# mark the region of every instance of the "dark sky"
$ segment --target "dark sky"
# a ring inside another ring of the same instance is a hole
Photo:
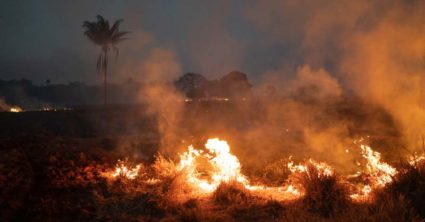
[[[0,79],[15,79],[26,78],[42,84],[48,78],[54,83],[65,83],[71,81],[83,81],[91,84],[99,82],[101,78],[94,72],[98,50],[83,34],[82,24],[84,20],[95,20],[96,14],[101,14],[109,20],[124,19],[121,29],[131,31],[130,39],[119,45],[120,55],[117,61],[111,62],[110,78],[117,83],[131,78],[143,81],[145,73],[140,68],[155,49],[171,52],[172,58],[179,65],[181,73],[190,72],[202,73],[209,78],[215,78],[233,70],[240,70],[247,73],[252,81],[257,81],[263,72],[293,58],[296,47],[293,42],[274,44],[269,42],[269,33],[260,29],[249,15],[256,6],[253,0],[220,1],[186,0],[178,1],[156,0],[129,0],[125,1],[107,0],[74,0],[70,1],[48,0],[2,0],[0,4],[0,42],[2,46],[0,52]]]

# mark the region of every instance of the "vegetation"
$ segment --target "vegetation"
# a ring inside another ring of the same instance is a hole
[[[104,81],[104,104],[107,105],[107,73],[109,53],[112,50],[114,50],[117,58],[119,51],[116,45],[126,39],[125,37],[129,32],[119,30],[120,25],[123,21],[122,19],[115,21],[111,27],[108,21],[104,19],[101,15],[97,15],[97,21],[92,22],[88,21],[84,21],[83,26],[85,30],[84,34],[95,44],[101,47],[101,51],[98,57],[97,62],[97,69],[98,73],[103,73]]]
[[[160,155],[155,159],[159,137],[153,116],[146,115],[142,107],[109,107],[105,109],[94,108],[88,109],[46,112],[0,113],[0,120],[3,124],[0,130],[0,212],[3,221],[398,221],[421,221],[425,218],[423,212],[425,166],[419,162],[415,167],[406,164],[398,167],[400,172],[385,189],[377,190],[373,201],[361,203],[351,201],[347,195],[347,187],[337,174],[326,176],[311,166],[305,173],[299,173],[296,177],[288,178],[291,173],[287,170],[288,159],[279,160],[252,169],[244,167],[248,159],[241,159],[242,169],[246,175],[257,175],[254,182],[262,183],[272,186],[280,186],[286,179],[297,180],[306,194],[303,198],[289,201],[280,201],[260,196],[235,183],[223,184],[210,196],[205,197],[193,196],[182,198],[188,190],[181,182],[181,175],[175,172],[175,163]],[[228,113],[228,119],[236,113],[229,102],[198,105],[194,103],[186,103],[189,111],[182,124],[182,132],[189,131],[191,136],[197,130],[201,139],[203,128],[195,128],[190,124],[194,119],[221,120],[223,113]],[[140,176],[133,180],[122,178],[108,180],[102,174],[114,167],[118,159],[124,160],[127,156],[135,163],[142,163]],[[226,129],[234,131],[249,120],[240,115],[232,119]],[[145,181],[154,174],[161,182],[151,184]],[[210,124],[205,132],[210,132],[215,126]],[[236,141],[244,141],[237,135],[233,135]],[[230,131],[222,131],[226,135],[232,135]],[[207,107],[211,112],[202,112]],[[183,133],[182,138],[189,140]],[[244,144],[240,147],[250,147]]]
[[[311,164],[307,164],[307,168],[306,172],[295,174],[293,179],[304,187],[305,193],[304,197],[300,200],[303,207],[308,211],[328,218],[334,216],[339,213],[344,211],[347,207],[349,203],[348,186],[336,175],[321,175],[318,169]]]
[[[173,221],[306,221],[419,221],[423,220],[423,198],[424,186],[419,186],[425,179],[423,164],[418,168],[406,168],[406,172],[395,178],[395,182],[377,193],[376,200],[370,203],[355,203],[348,200],[345,185],[335,176],[320,177],[314,168],[309,168],[308,174],[300,174],[299,179],[307,193],[304,199],[284,202],[257,197],[236,183],[223,184],[209,197],[195,197],[182,201],[175,201],[175,190],[181,190],[178,177],[172,172],[161,174],[162,182],[153,185],[146,183],[146,178],[150,175],[159,173],[161,168],[172,168],[172,163],[162,157],[158,161],[152,168],[145,166],[141,168],[142,173],[134,180],[122,178],[112,181],[100,176],[114,165],[119,152],[100,149],[86,149],[87,145],[70,140],[56,139],[46,136],[29,140],[11,141],[2,141],[0,177],[1,181],[1,209],[2,219],[20,221]],[[24,152],[4,147],[19,147]],[[31,148],[28,143],[34,144]],[[6,195],[11,192],[15,195]]]

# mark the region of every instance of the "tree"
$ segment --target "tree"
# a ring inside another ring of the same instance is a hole
[[[119,26],[124,20],[122,19],[115,21],[111,28],[107,19],[106,21],[101,15],[97,15],[97,21],[92,22],[88,21],[84,21],[83,26],[85,30],[84,34],[95,44],[101,47],[101,51],[98,57],[97,62],[97,73],[103,73],[104,81],[104,104],[107,105],[107,79],[108,57],[109,51],[114,50],[115,52],[115,57],[117,58],[119,54],[119,51],[116,45],[127,38],[123,38],[128,34],[128,32],[119,30]]]

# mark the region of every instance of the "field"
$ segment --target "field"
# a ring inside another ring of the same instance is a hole
[[[176,123],[178,132],[172,129],[168,131],[173,137],[164,142],[164,132],[157,123],[160,116],[146,114],[146,108],[139,106],[84,107],[66,111],[0,113],[0,213],[2,221],[423,221],[425,217],[425,166],[419,161],[412,166],[401,160],[393,162],[399,172],[386,186],[376,190],[363,201],[353,201],[348,194],[355,188],[338,172],[322,175],[321,170],[313,165],[306,165],[306,171],[291,173],[286,167],[288,161],[287,156],[277,155],[271,158],[240,147],[252,147],[260,143],[271,144],[283,140],[292,142],[284,153],[302,145],[297,132],[291,132],[276,139],[263,142],[258,139],[246,140],[246,129],[259,118],[254,116],[255,111],[243,113],[230,104],[191,104],[184,107],[184,121]],[[277,186],[294,179],[305,194],[297,198],[275,198],[265,195],[259,195],[236,182],[222,183],[208,195],[193,194],[192,188],[182,180],[182,173],[176,172],[179,153],[183,152],[187,145],[193,144],[198,147],[211,137],[218,137],[228,140],[234,154],[239,157],[243,172],[254,183]],[[119,158],[130,168],[138,163],[140,168],[137,176],[131,179],[122,174],[112,178],[109,173],[114,169]],[[174,144],[173,149],[161,149],[165,144]],[[376,139],[375,144],[386,144]],[[398,139],[385,138],[394,142]]]

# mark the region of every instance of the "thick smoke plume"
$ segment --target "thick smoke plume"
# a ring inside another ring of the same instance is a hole
[[[147,83],[139,97],[148,104],[149,113],[157,115],[162,150],[170,150],[186,138],[182,137],[184,131],[202,141],[203,137],[218,136],[228,139],[245,166],[263,165],[268,162],[291,154],[298,158],[313,158],[329,162],[348,171],[355,166],[355,157],[350,152],[359,153],[359,148],[352,142],[364,138],[380,151],[385,149],[396,157],[404,147],[414,150],[422,144],[423,128],[425,121],[423,100],[425,44],[425,15],[422,10],[425,5],[420,1],[384,1],[376,2],[363,0],[346,2],[333,0],[324,2],[285,0],[255,1],[246,9],[246,15],[258,32],[267,36],[264,46],[296,47],[289,52],[293,59],[281,63],[261,74],[262,81],[253,88],[254,95],[246,100],[238,97],[228,104],[196,105],[185,104],[183,95],[176,91],[172,82],[182,74],[175,53],[161,49],[153,49],[138,69]],[[197,63],[214,64],[210,57],[200,56]],[[237,69],[238,62],[231,62],[235,66],[228,69]]]
[[[271,45],[296,45],[299,49],[292,55],[298,58],[300,67],[310,66],[315,70],[324,70],[341,85],[335,92],[342,90],[346,96],[350,95],[361,99],[364,106],[355,107],[363,112],[372,113],[377,109],[390,113],[390,117],[374,114],[377,120],[365,122],[362,127],[367,131],[382,135],[398,137],[399,132],[403,142],[392,144],[400,150],[403,146],[413,150],[421,147],[425,124],[424,109],[424,86],[425,68],[424,64],[425,42],[425,26],[424,1],[324,1],[319,2],[285,0],[287,1],[258,1],[247,10],[247,16],[261,32],[267,33]],[[317,148],[325,141],[333,141],[333,137],[342,142],[349,134],[354,135],[350,130],[344,129],[344,122],[329,121],[330,127],[324,131],[320,129],[317,131],[306,128],[305,133],[307,143]],[[266,79],[265,83],[276,82],[276,76],[287,76],[287,69],[269,71],[266,75],[275,72],[274,79]],[[324,103],[323,109],[317,108],[314,112],[321,112],[333,106]],[[349,126],[360,126],[358,122],[345,122]],[[304,120],[309,113],[297,112]],[[319,74],[315,74],[319,80],[324,78]],[[336,147],[333,152],[342,153]],[[281,67],[287,67],[287,63],[283,63]],[[313,114],[313,122],[318,122]],[[391,128],[396,126],[396,131]],[[314,81],[319,84],[325,83]],[[392,140],[388,137],[383,139]],[[381,132],[372,132],[377,130]]]
[[[347,84],[363,98],[379,104],[392,114],[399,125],[408,147],[413,149],[421,147],[424,134],[425,118],[424,100],[425,72],[424,60],[425,56],[425,41],[424,37],[425,31],[425,15],[423,9],[425,5],[423,1],[407,1],[407,3],[395,2],[382,15],[373,27],[366,30],[353,33],[349,42],[350,46],[346,48],[344,56],[340,66],[341,74],[346,80]]]

